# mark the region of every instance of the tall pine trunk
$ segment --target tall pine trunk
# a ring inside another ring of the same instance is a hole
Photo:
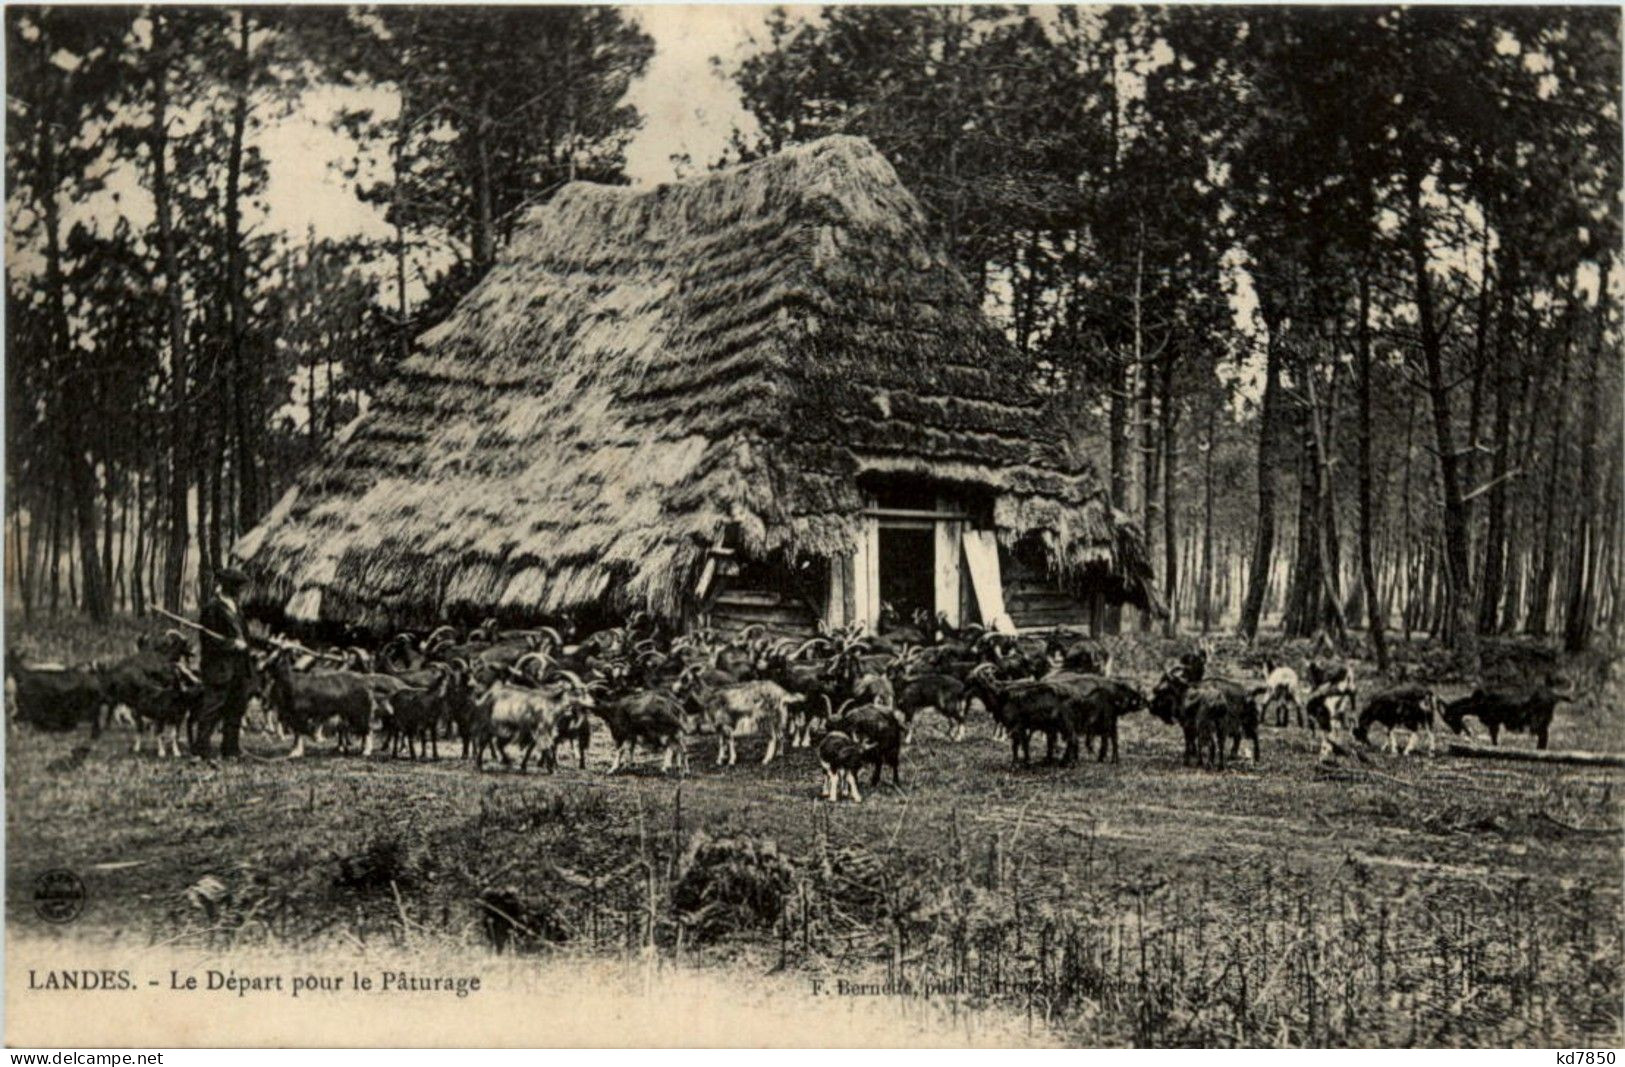
[[[169,45],[166,21],[162,8],[152,8],[153,95],[154,114],[149,144],[153,170],[153,197],[158,228],[161,269],[164,278],[170,350],[169,535],[165,558],[163,602],[168,611],[180,611],[183,601],[183,586],[189,535],[188,505],[191,449],[194,427],[187,410],[188,368],[185,303],[181,283],[168,168],[168,89]]]
[[[1261,403],[1257,460],[1257,521],[1248,583],[1239,621],[1239,632],[1249,640],[1256,636],[1269,583],[1274,544],[1275,516],[1275,498],[1273,478],[1275,423],[1278,416],[1280,381],[1280,344],[1278,336],[1281,323],[1279,317],[1267,315],[1266,322],[1269,332],[1266,360],[1265,386]]]
[[[1488,635],[1498,632],[1506,556],[1507,482],[1513,445],[1510,392],[1513,373],[1507,365],[1512,349],[1513,307],[1518,271],[1516,259],[1510,257],[1502,277],[1497,316],[1497,333],[1494,356],[1495,413],[1492,436],[1493,456],[1491,466],[1479,593],[1478,628],[1480,634]]]
[[[1338,568],[1329,432],[1322,418],[1322,406],[1316,386],[1316,375],[1312,369],[1305,374],[1315,479],[1316,529],[1311,548],[1316,556],[1316,569],[1320,582],[1321,610],[1315,614],[1314,630],[1318,633],[1328,625],[1340,645],[1346,643],[1347,631],[1343,610]],[[1327,387],[1328,394],[1324,407],[1328,422],[1335,407],[1335,379],[1337,363],[1332,362],[1332,378]]]
[[[1208,404],[1208,416],[1204,462],[1203,524],[1201,567],[1197,603],[1202,633],[1210,633],[1213,621],[1214,543],[1214,455],[1216,445],[1216,423],[1218,402]]]
[[[247,305],[245,259],[241,229],[241,176],[249,101],[251,25],[247,10],[236,12],[238,34],[235,97],[233,103],[225,196],[226,262],[227,307],[229,311],[229,348],[233,387],[230,408],[233,424],[233,470],[236,481],[235,531],[250,529],[259,516],[261,494],[258,467],[258,394],[260,374],[256,355],[245,342],[247,331]]]
[[[1385,602],[1379,592],[1374,556],[1373,538],[1372,401],[1370,317],[1370,262],[1362,265],[1359,288],[1359,317],[1355,357],[1357,380],[1358,424],[1358,471],[1359,553],[1362,585],[1365,591],[1367,627],[1378,669],[1386,672],[1389,663],[1385,631]]]
[[[1444,602],[1447,607],[1444,631],[1450,645],[1472,658],[1476,658],[1476,634],[1468,618],[1469,600],[1468,530],[1451,419],[1449,392],[1445,379],[1443,341],[1439,331],[1429,266],[1421,188],[1423,170],[1414,164],[1407,168],[1406,189],[1409,210],[1406,222],[1406,241],[1412,272],[1413,297],[1416,305],[1439,470],[1444,541]]]
[[[1284,636],[1305,637],[1317,632],[1321,612],[1319,554],[1314,547],[1320,536],[1319,474],[1314,451],[1312,401],[1303,390],[1313,370],[1306,356],[1295,368],[1294,375],[1299,381],[1296,399],[1298,496],[1295,540],[1282,623]]]
[[[1127,422],[1128,384],[1125,363],[1120,352],[1113,352],[1108,396],[1109,478],[1111,504],[1114,509],[1128,511],[1128,463]],[[1121,630],[1121,605],[1113,603],[1105,607],[1102,629],[1105,633],[1116,634]]]
[[[63,459],[69,484],[71,513],[78,541],[84,581],[83,608],[93,619],[104,620],[110,616],[110,604],[97,544],[96,477],[86,451],[81,400],[90,392],[82,385],[61,390],[62,409],[57,415]],[[46,240],[46,280],[50,327],[50,341],[53,369],[60,379],[72,379],[78,368],[67,311],[66,284],[62,266],[61,221],[58,193],[61,177],[58,173],[56,136],[61,132],[53,129],[47,114],[39,114],[36,134],[42,177],[39,199]],[[49,38],[42,33],[39,43],[49,52]]]
[[[1554,416],[1544,504],[1541,510],[1542,526],[1539,564],[1531,593],[1527,616],[1526,632],[1533,636],[1545,636],[1549,631],[1552,596],[1559,552],[1557,516],[1559,499],[1559,481],[1564,470],[1563,457],[1566,445],[1566,420],[1571,399],[1569,395],[1570,361],[1572,349],[1573,305],[1572,297],[1562,319],[1562,337],[1556,410]]]
[[[1589,387],[1586,391],[1579,488],[1575,496],[1575,512],[1570,542],[1567,607],[1564,631],[1564,648],[1570,652],[1582,652],[1590,643],[1597,577],[1599,498],[1598,461],[1599,437],[1604,388],[1601,367],[1601,354],[1604,344],[1600,324],[1595,330],[1589,346],[1591,369]]]
[[[1176,527],[1177,481],[1175,470],[1177,459],[1177,413],[1173,393],[1175,350],[1171,348],[1164,353],[1161,368],[1160,395],[1162,434],[1162,484],[1163,490],[1162,511],[1165,570],[1164,583],[1168,614],[1164,623],[1165,636],[1174,636],[1180,622],[1178,544]]]

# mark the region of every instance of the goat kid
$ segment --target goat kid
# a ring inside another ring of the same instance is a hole
[[[1266,658],[1266,677],[1260,691],[1262,711],[1267,713],[1272,707],[1275,711],[1275,727],[1285,728],[1289,721],[1289,713],[1295,713],[1297,726],[1302,729],[1305,725],[1305,709],[1299,698],[1300,680],[1296,671],[1285,665],[1278,665]]]
[[[900,754],[904,739],[904,730],[893,710],[875,704],[842,710],[840,714],[830,721],[830,729],[850,736],[869,746],[863,761],[872,766],[871,788],[879,785],[883,766],[891,767],[894,788],[900,788]]]
[[[820,741],[817,748],[818,760],[825,777],[825,800],[837,803],[843,793],[849,793],[854,803],[861,803],[862,799],[856,780],[856,770],[866,762],[873,745],[864,743],[843,732],[837,730],[827,733]]]

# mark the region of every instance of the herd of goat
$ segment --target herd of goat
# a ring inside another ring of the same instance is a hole
[[[873,787],[887,766],[898,786],[900,754],[924,711],[942,716],[958,741],[978,705],[1010,742],[1013,762],[1028,764],[1033,735],[1044,734],[1047,760],[1076,764],[1081,741],[1097,759],[1118,762],[1118,720],[1140,709],[1183,731],[1185,763],[1221,769],[1246,740],[1256,761],[1259,724],[1273,715],[1276,727],[1296,723],[1321,735],[1323,755],[1343,733],[1366,745],[1373,725],[1387,729],[1385,748],[1397,752],[1399,734],[1409,733],[1408,754],[1424,737],[1433,748],[1435,720],[1462,734],[1465,716],[1476,717],[1497,743],[1501,730],[1529,732],[1544,749],[1555,705],[1565,697],[1548,685],[1479,690],[1446,704],[1422,684],[1400,684],[1371,692],[1356,717],[1353,675],[1345,663],[1309,662],[1304,673],[1270,663],[1262,683],[1212,676],[1205,645],[1186,652],[1165,669],[1148,694],[1113,674],[1111,661],[1098,642],[1062,633],[1013,635],[972,627],[959,630],[925,616],[880,638],[850,627],[803,640],[771,637],[756,627],[727,638],[705,632],[670,635],[648,616],[574,640],[554,629],[502,630],[491,620],[464,634],[447,625],[428,633],[401,633],[372,649],[350,647],[319,651],[273,638],[256,657],[256,689],[263,729],[294,737],[293,755],[329,731],[343,753],[359,742],[363,756],[382,746],[413,759],[438,758],[440,741],[455,738],[478,769],[490,755],[525,771],[534,755],[547,771],[557,768],[559,749],[574,746],[583,769],[596,718],[614,743],[610,773],[629,767],[640,748],[661,754],[663,771],[686,771],[688,738],[714,735],[718,765],[735,763],[740,736],[765,737],[764,764],[789,747],[815,746],[828,800],[861,799],[856,775],[869,768]],[[132,717],[138,753],[146,726],[157,734],[157,751],[177,754],[203,696],[185,636],[172,630],[116,662],[81,666],[7,664],[11,719],[58,732],[89,723],[93,737],[115,713]]]

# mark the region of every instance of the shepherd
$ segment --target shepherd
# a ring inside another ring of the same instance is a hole
[[[199,714],[191,754],[198,759],[210,759],[211,740],[216,727],[221,729],[221,757],[231,759],[240,758],[240,732],[250,695],[253,670],[246,621],[236,601],[237,595],[247,583],[247,575],[227,566],[217,572],[213,598],[202,609],[199,628],[201,645],[200,672],[206,691]]]

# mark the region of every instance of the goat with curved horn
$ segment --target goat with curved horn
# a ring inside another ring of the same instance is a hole
[[[533,660],[539,664],[541,669],[535,677],[539,677],[541,673],[545,672],[551,663],[551,658],[540,651],[527,653],[514,662],[512,669],[521,676],[534,677],[526,673],[526,666]]]
[[[796,660],[808,649],[817,646],[821,646],[826,648],[830,647],[830,643],[825,637],[815,637],[807,640],[798,645],[788,658],[791,660]]]
[[[449,625],[443,625],[433,630],[424,638],[421,648],[426,651],[444,641],[455,642],[459,636],[456,628]]]
[[[569,682],[573,687],[584,691],[589,687],[575,672],[562,668],[556,668],[547,675],[548,679],[562,678]]]

